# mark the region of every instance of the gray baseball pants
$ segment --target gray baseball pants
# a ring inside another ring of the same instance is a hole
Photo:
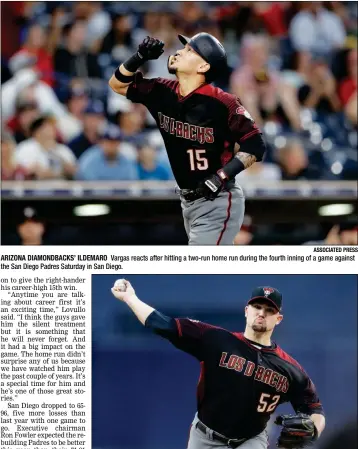
[[[198,421],[198,417],[196,415],[191,426],[188,444],[187,449],[216,449],[220,448],[223,449],[229,447],[224,444],[218,441],[214,441],[211,436],[212,431],[210,431],[205,434],[200,430],[195,427]],[[268,449],[268,435],[266,429],[258,435],[246,441],[236,448],[238,449]]]
[[[187,201],[181,196],[181,204],[185,228],[189,241],[189,245],[232,245],[235,237],[241,227],[244,218],[245,206],[245,197],[242,189],[237,183],[228,191],[222,191],[214,201],[203,198],[193,201]]]

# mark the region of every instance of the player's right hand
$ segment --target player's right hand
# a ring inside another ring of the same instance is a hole
[[[126,302],[133,296],[135,296],[135,291],[129,281],[125,280],[124,279],[125,291],[122,291],[119,286],[112,286],[111,291],[115,298],[116,298],[124,302]]]
[[[214,200],[219,194],[223,188],[223,182],[218,174],[214,174],[207,178],[199,184],[198,191],[208,200]]]
[[[164,48],[164,42],[158,39],[147,36],[139,46],[138,49],[138,53],[141,58],[146,61],[151,60],[157,59],[161,56],[164,51],[163,46]]]

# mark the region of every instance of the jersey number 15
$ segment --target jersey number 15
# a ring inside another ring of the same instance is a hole
[[[191,171],[202,170],[207,170],[208,168],[208,159],[205,157],[206,149],[188,149],[187,152],[189,155],[190,167]]]

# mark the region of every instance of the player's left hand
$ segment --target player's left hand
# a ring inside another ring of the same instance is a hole
[[[277,442],[277,447],[289,449],[302,448],[312,443],[317,437],[315,426],[313,421],[308,415],[300,413],[296,415],[283,415],[276,417],[275,424],[283,426],[282,430]]]
[[[219,194],[223,188],[224,185],[222,180],[219,176],[218,174],[213,174],[200,183],[199,188],[198,188],[200,192],[206,199],[210,200],[214,200]]]

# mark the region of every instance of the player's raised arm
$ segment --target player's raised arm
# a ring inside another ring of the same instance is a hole
[[[116,70],[109,81],[109,85],[117,94],[126,95],[129,84],[133,82],[135,74],[139,67],[149,60],[158,59],[164,51],[163,49],[164,43],[157,39],[147,36],[139,46],[137,52],[133,55],[120,66]]]
[[[177,348],[192,355],[201,361],[202,357],[202,343],[204,335],[208,330],[216,329],[216,327],[208,324],[186,318],[173,318],[165,315],[142,301],[136,296],[135,291],[130,282],[124,279],[119,279],[111,289],[113,295],[118,299],[126,303],[143,325],[157,334],[169,340]]]
[[[155,309],[148,305],[143,302],[136,296],[135,291],[130,282],[124,279],[118,279],[115,283],[111,290],[112,294],[118,299],[126,303],[136,316],[140,322],[144,325],[148,317]]]
[[[124,279],[118,279],[115,283],[111,290],[113,295],[118,299],[126,303],[136,316],[141,323],[145,326],[152,329],[155,332],[165,337],[176,336],[178,335],[178,328],[174,318],[167,317],[139,299],[135,293],[134,289],[129,281]]]

